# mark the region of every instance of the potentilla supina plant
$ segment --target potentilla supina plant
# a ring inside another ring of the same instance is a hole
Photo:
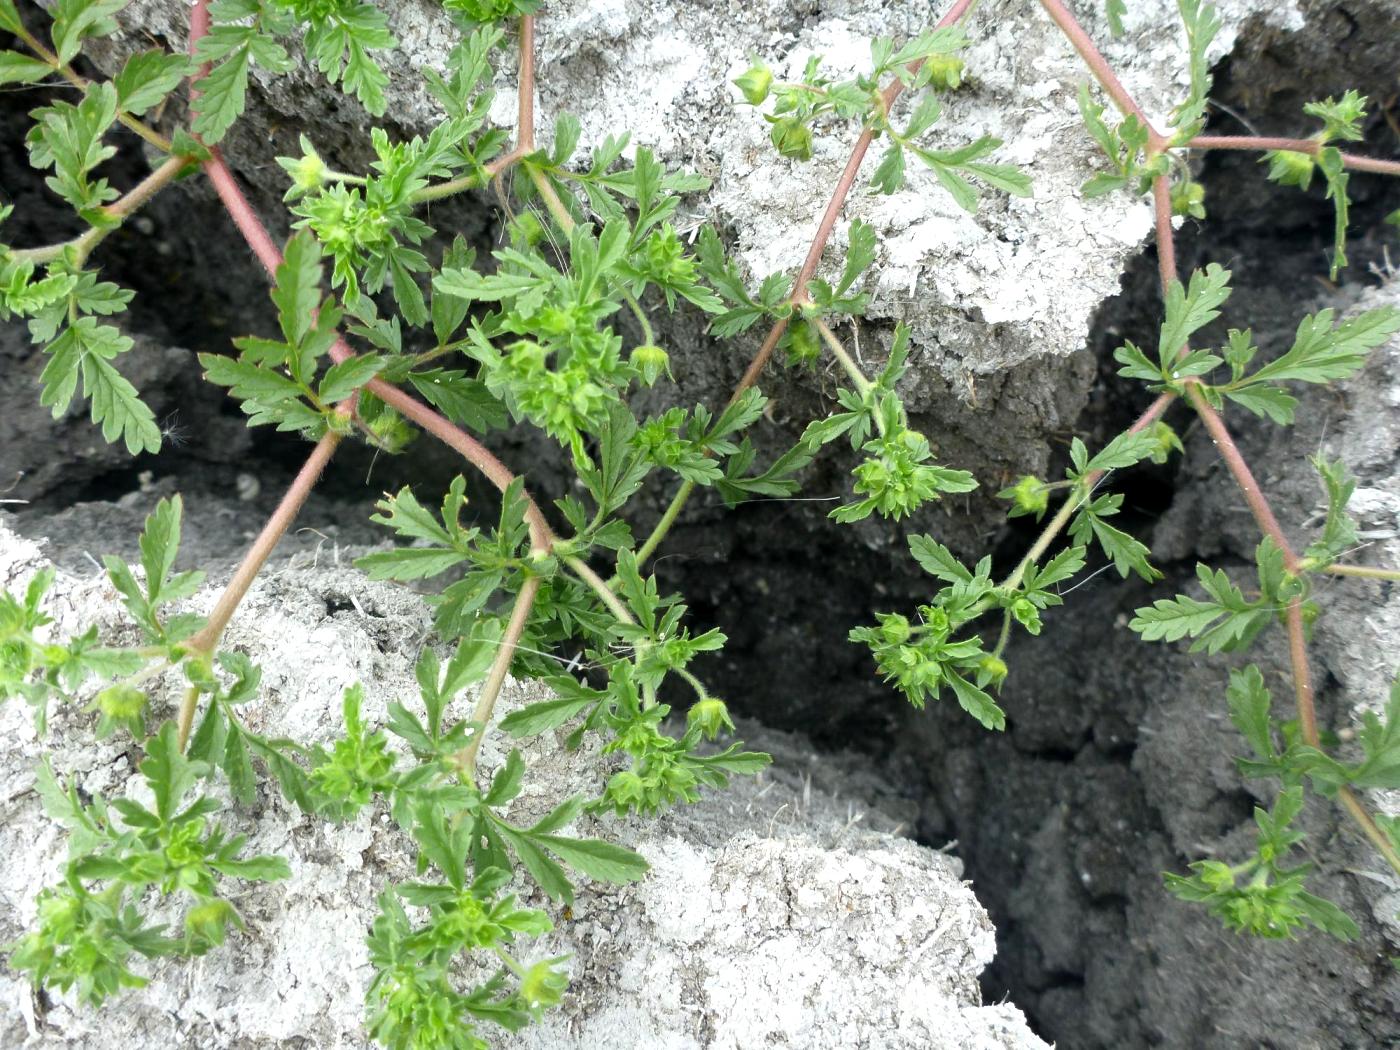
[[[132,298],[91,264],[106,237],[180,176],[204,174],[271,279],[278,338],[244,338],[199,363],[250,418],[312,443],[307,461],[207,617],[182,610],[203,575],[177,571],[181,499],[161,501],[141,533],[141,576],[116,558],[105,565],[143,644],[105,647],[94,628],[72,638],[47,637],[50,572],[0,599],[0,695],[31,703],[41,729],[53,703],[87,702],[98,736],[129,735],[153,802],[83,797],[67,772],[41,766],[37,791],[71,836],[62,882],[40,893],[38,927],[10,948],[10,966],[94,1006],[144,981],[142,959],[204,954],[243,929],[228,880],[276,881],[288,867],[222,831],[211,786],[222,779],[235,806],[248,806],[266,777],[299,809],[338,822],[380,807],[415,845],[419,879],[384,887],[368,942],[375,973],[366,996],[367,1032],[386,1047],[481,1048],[491,1024],[515,1031],[558,1004],[568,982],[565,958],[526,962],[524,944],[552,928],[548,913],[515,903],[526,882],[563,905],[581,878],[627,883],[646,874],[642,857],[614,843],[567,833],[587,811],[647,817],[763,769],[768,756],[710,742],[733,731],[731,715],[698,673],[724,635],[687,627],[685,605],[645,570],[697,487],[712,488],[725,504],[797,493],[801,471],[828,444],[845,439],[861,457],[836,522],[905,518],[937,499],[979,487],[971,472],[939,463],[900,400],[909,333],[897,325],[883,364],[869,376],[837,332],[865,310],[878,235],[858,220],[849,223],[844,257],[827,260],[830,238],[875,146],[870,192],[895,193],[916,163],[969,212],[985,194],[1030,195],[1026,173],[995,158],[1000,141],[943,134],[944,98],[967,80],[967,0],[910,40],[872,39],[869,68],[847,79],[827,75],[815,55],[791,83],[758,61],[734,82],[780,155],[802,164],[817,138],[854,128],[855,142],[798,273],[751,279],[707,226],[691,244],[673,222],[682,199],[708,187],[617,132],[581,154],[579,121],[554,113],[550,149],[535,145],[535,19],[541,0],[442,0],[462,35],[440,70],[424,73],[443,118],[428,135],[402,140],[373,127],[369,170],[340,173],[303,136],[300,156],[282,158],[294,235],[279,246],[248,203],[218,145],[245,110],[250,70],[278,76],[306,61],[374,117],[385,113],[388,79],[377,58],[397,45],[382,10],[363,0],[198,0],[191,11],[191,52],[139,51],[111,81],[90,81],[73,68],[84,42],[114,33],[124,0],[63,0],[40,35],[11,0],[0,0],[0,23],[24,48],[0,54],[0,84],[68,83],[77,93],[34,110],[29,159],[87,228],[63,244],[0,249],[0,319],[22,318],[47,361],[41,398],[59,416],[81,397],[104,436],[138,455],[162,444],[154,415],[113,363],[134,346],[112,321]],[[1182,158],[1189,149],[1259,150],[1274,181],[1304,187],[1321,177],[1338,213],[1332,274],[1344,266],[1351,174],[1400,175],[1400,165],[1342,151],[1360,136],[1367,101],[1354,91],[1304,108],[1322,126],[1308,139],[1264,139],[1202,135],[1211,84],[1207,51],[1220,23],[1209,3],[1180,0],[1190,86],[1163,129],[1153,126],[1062,2],[1039,0],[1084,61],[1109,106],[1085,83],[1078,106],[1105,163],[1082,194],[1149,193],[1154,203],[1165,312],[1156,348],[1119,347],[1121,371],[1156,396],[1134,425],[1095,453],[1076,437],[1063,480],[1023,477],[1001,491],[1010,513],[1046,523],[1025,556],[999,579],[990,556],[969,567],[932,535],[910,538],[912,557],[939,585],[926,603],[851,631],[914,706],[949,695],[988,729],[1000,730],[1011,631],[1037,634],[1074,579],[1101,556],[1122,575],[1157,579],[1147,547],[1113,523],[1123,497],[1103,488],[1110,473],[1181,451],[1165,413],[1184,401],[1207,428],[1260,526],[1256,587],[1201,566],[1200,594],[1157,599],[1131,622],[1144,639],[1235,652],[1278,623],[1288,636],[1295,717],[1277,716],[1265,674],[1254,664],[1231,673],[1225,705],[1252,752],[1241,772],[1280,781],[1276,803],[1257,812],[1258,849],[1243,861],[1204,860],[1166,880],[1174,894],[1204,904],[1231,929],[1267,937],[1292,936],[1305,923],[1350,938],[1355,921],[1306,889],[1295,822],[1308,792],[1338,801],[1395,872],[1400,825],[1368,811],[1358,791],[1400,785],[1400,687],[1346,752],[1323,746],[1305,636],[1319,575],[1397,577],[1397,572],[1342,563],[1356,536],[1345,508],[1355,486],[1342,463],[1315,461],[1329,500],[1325,524],[1300,553],[1281,528],[1222,419],[1237,407],[1288,425],[1298,404],[1291,384],[1343,380],[1400,327],[1395,311],[1372,311],[1339,323],[1329,309],[1301,320],[1291,348],[1263,361],[1248,330],[1231,330],[1223,347],[1190,346],[1228,301],[1230,274],[1214,264],[1181,282],[1173,253],[1172,215],[1207,216],[1206,199]],[[259,668],[220,644],[225,626],[340,444],[350,438],[395,453],[422,432],[450,446],[502,496],[494,523],[468,516],[465,475],[430,507],[408,487],[382,498],[375,517],[402,545],[358,561],[373,579],[430,582],[438,642],[417,659],[418,698],[392,704],[383,727],[366,722],[359,686],[340,697],[344,735],[327,748],[264,737],[241,722],[237,707],[258,694]],[[509,713],[497,730],[518,738],[566,728],[570,748],[592,733],[625,765],[526,828],[508,814],[529,772],[518,749],[489,777],[476,764],[502,684],[509,675],[543,680],[555,697]],[[632,394],[672,383],[671,359],[652,319],[658,310],[700,310],[714,336],[735,342],[762,324],[768,331],[726,405],[675,405],[639,418]],[[831,358],[844,376],[832,414],[812,421],[794,447],[762,462],[749,432],[768,404],[757,383],[778,352],[790,368]],[[509,426],[533,427],[552,438],[582,488],[546,509],[479,438]],[[429,223],[424,203],[489,188],[509,203],[503,237],[489,262]],[[125,194],[99,174],[121,126],[167,158]],[[513,31],[519,104],[514,137],[490,123],[491,84]],[[635,494],[674,475],[677,484],[661,520],[638,538],[626,512]],[[190,119],[167,134],[153,127],[163,102],[184,91]],[[187,683],[176,711],[157,710],[151,686],[171,674]],[[566,644],[582,649],[595,674],[584,682],[549,657]],[[658,696],[671,677],[696,697],[679,723]],[[147,918],[155,904],[178,907],[183,928],[172,932]],[[463,984],[462,956],[489,961],[484,982]],[[1121,32],[1126,4],[1107,0],[1109,25]],[[451,708],[472,691],[467,718]]]

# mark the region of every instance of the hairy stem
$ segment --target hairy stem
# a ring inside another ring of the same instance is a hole
[[[1074,513],[1101,480],[1106,471],[1092,471],[1076,483],[1062,505],[1015,569],[999,586],[1004,589],[1010,590],[1018,587],[1028,568],[1042,557],[1056,538],[1069,522]],[[1165,392],[1158,396],[1127,430],[1129,434],[1139,433],[1159,420],[1176,398],[1176,394]]]
[[[1259,527],[1279,547],[1289,572],[1298,573],[1301,562],[1282,530],[1272,509],[1219,414],[1205,400],[1196,379],[1186,381],[1187,396],[1210,434],[1222,459],[1234,477]],[[1289,659],[1301,735],[1306,743],[1317,748],[1321,744],[1300,598],[1290,603],[1285,616],[1289,645]],[[1159,176],[1152,182],[1161,284],[1164,296],[1171,283],[1178,280],[1167,177]],[[1359,799],[1345,786],[1337,792],[1343,808],[1396,872],[1400,875],[1400,857]],[[1182,347],[1181,353],[1189,352],[1189,347]]]
[[[637,564],[639,568],[651,557],[674,525],[684,507],[696,488],[696,482],[689,480],[684,480],[673,497],[667,508],[636,555]]]
[[[171,156],[121,198],[101,209],[105,215],[119,223],[141,208],[170,183],[189,163],[187,159]],[[118,226],[114,225],[109,227],[93,227],[78,237],[63,243],[36,248],[11,250],[12,257],[37,264],[47,263],[59,257],[70,247],[76,249],[81,257],[85,257]]]
[[[856,361],[848,353],[839,339],[823,319],[817,318],[814,323],[826,344],[859,393],[864,397],[875,385],[866,377]],[[884,431],[883,420],[877,414],[876,421],[882,435]]]
[[[1149,131],[1151,142],[1149,150],[1153,151],[1160,146],[1162,138],[1152,125],[1136,102],[1126,90],[1104,57],[1099,51],[1088,34],[1061,0],[1040,0],[1040,4],[1066,37],[1118,109],[1126,116],[1135,116]]]
[[[1331,575],[1386,580],[1400,581],[1400,570],[1388,569],[1376,567],[1333,564],[1324,567],[1320,570]]]
[[[338,430],[330,430],[318,441],[277,507],[246,554],[211,612],[206,626],[185,644],[188,649],[205,654],[212,653],[228,622],[266,561],[299,512],[343,437]]]
[[[1326,144],[1317,139],[1276,138],[1248,136],[1198,136],[1185,144],[1185,148],[1209,150],[1266,151],[1281,150],[1316,156]],[[1400,162],[1367,157],[1343,152],[1340,156],[1345,167],[1354,170],[1400,176]]]
[[[535,59],[534,16],[526,15],[521,17],[519,29],[519,58],[517,84],[518,99],[516,136],[518,148],[527,153],[535,150],[535,126],[534,99],[536,82]]]
[[[807,284],[815,274],[827,244],[839,218],[875,135],[875,129],[865,128],[858,137],[823,213],[804,261],[794,281],[788,302],[795,305],[805,301]],[[789,318],[785,316],[775,321],[732,393],[728,403],[732,407],[747,390],[755,385],[770,361],[789,324]],[[664,538],[693,492],[695,485],[687,481],[677,491],[657,527],[641,549],[648,558]],[[975,0],[958,0],[936,23],[937,28],[947,27],[959,21],[972,7]],[[881,101],[886,112],[903,90],[903,84],[896,79],[882,92]]]
[[[375,378],[364,388],[458,452],[503,492],[515,479],[515,475],[483,445],[439,414],[392,384]],[[204,165],[204,169],[234,223],[268,274],[273,278],[282,261],[282,253],[247,200],[219,151],[215,148]],[[541,510],[528,493],[524,493],[527,520],[531,529],[532,547],[537,551],[548,551],[556,538]],[[207,0],[198,0],[191,17],[191,48],[200,37],[200,17],[206,30],[208,25]],[[340,337],[328,351],[332,359],[338,363],[355,356],[353,349]]]
[[[623,623],[631,625],[636,622],[629,610],[605,580],[588,565],[583,559],[576,556],[570,556],[563,559],[564,564],[596,593],[616,619]]]
[[[1297,573],[1300,561],[1288,541],[1267,499],[1264,495],[1218,412],[1206,402],[1198,383],[1187,383],[1188,398],[1210,434],[1219,454],[1234,478],[1249,508],[1261,530],[1273,540],[1283,553],[1285,565],[1290,572]]]
[[[474,772],[477,757],[501,689],[526,626],[541,584],[540,577],[530,576],[525,580],[513,606],[511,616],[488,674],[469,719],[478,726],[467,746],[454,757],[454,761],[468,778]]]
[[[229,621],[274,549],[296,517],[343,437],[341,433],[333,430],[327,432],[316,445],[276,509],[242,560],[217,602],[204,628],[185,644],[192,653],[211,655]],[[177,732],[179,748],[183,751],[193,724],[201,691],[192,685],[185,693],[177,713]]]

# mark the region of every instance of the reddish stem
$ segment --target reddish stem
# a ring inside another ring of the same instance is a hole
[[[1236,481],[1261,531],[1270,537],[1283,553],[1285,565],[1289,572],[1296,573],[1299,568],[1299,560],[1288,541],[1272,509],[1219,414],[1205,399],[1198,382],[1187,382],[1187,396],[1209,432],[1219,454]]]
[[[1185,144],[1188,149],[1261,151],[1280,150],[1316,155],[1321,143],[1312,139],[1280,138],[1245,136],[1198,136]]]
[[[460,453],[503,492],[515,479],[515,475],[484,446],[439,414],[391,384],[376,379],[365,385],[366,389]],[[220,152],[215,149],[203,166],[226,209],[251,249],[273,279],[283,259],[282,253],[247,200]],[[527,503],[526,516],[530,526],[533,549],[547,551],[556,539],[541,510],[528,494],[522,494]],[[197,0],[191,15],[190,47],[192,51],[209,27],[208,0]],[[328,352],[336,363],[355,357],[354,350],[339,336]],[[522,45],[533,36],[522,28]],[[198,98],[198,91],[192,91],[192,101]],[[522,67],[528,61],[522,51]]]
[[[1156,151],[1162,141],[1162,136],[1157,132],[1144,113],[1119,80],[1111,67],[1082,26],[1060,0],[1040,0],[1041,5],[1067,38],[1119,110],[1125,115],[1135,116],[1149,131],[1150,140],[1149,151]]]
[[[512,612],[495,657],[469,720],[476,724],[470,743],[452,758],[459,768],[469,776],[473,773],[481,744],[485,737],[495,705],[526,626],[542,581],[539,577],[531,576],[525,580],[513,606]]]
[[[296,517],[343,437],[342,433],[333,430],[328,432],[318,441],[275,510],[244,557],[209,616],[206,626],[187,643],[188,648],[207,654],[212,652],[234,612],[275,547]]]
[[[817,269],[829,239],[875,135],[875,130],[866,127],[857,139],[840,178],[828,202],[799,273],[795,279],[789,299],[791,304],[800,304],[806,301],[806,288]],[[781,318],[773,325],[731,396],[729,404],[733,405],[758,379],[771,358],[789,322],[788,318]],[[953,24],[964,16],[976,0],[958,0],[938,21],[936,28],[943,28]],[[904,89],[902,82],[897,79],[880,93],[886,113]],[[917,69],[918,63],[913,63],[910,68]]]
[[[1170,179],[1166,176],[1158,176],[1153,179],[1152,186],[1160,284],[1165,295],[1173,282],[1179,280],[1172,221],[1173,214],[1170,196]],[[1179,354],[1184,355],[1190,348],[1182,347]]]
[[[535,91],[535,57],[534,16],[521,16],[519,33],[519,51],[517,124],[516,135],[518,148],[522,155],[532,152],[535,147],[534,97]]]
[[[1317,139],[1276,138],[1245,136],[1199,136],[1186,144],[1186,148],[1249,151],[1261,151],[1282,150],[1316,156],[1325,145]],[[1400,162],[1362,156],[1343,152],[1340,156],[1345,167],[1354,170],[1400,176]]]
[[[1400,176],[1400,162],[1381,160],[1352,154],[1342,153],[1342,161],[1346,167],[1355,170],[1396,176]]]

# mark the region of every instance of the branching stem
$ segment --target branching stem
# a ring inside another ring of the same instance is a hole
[[[16,36],[45,63],[77,89],[85,92],[90,85],[89,81],[79,75],[68,65],[60,63],[57,55],[46,47],[38,38],[21,26],[15,32]],[[118,121],[161,152],[170,153],[173,147],[169,140],[138,119],[125,112],[118,112]]]
[[[1106,471],[1093,471],[1074,484],[1062,505],[1015,569],[999,586],[1004,589],[1011,590],[1019,586],[1028,568],[1042,557],[1104,475]],[[1126,431],[1131,434],[1139,433],[1156,422],[1176,399],[1176,395],[1170,392],[1164,392],[1150,405]]]
[[[1107,61],[1079,22],[1060,0],[1040,0],[1041,5],[1078,53],[1090,71],[1116,106],[1124,116],[1135,116],[1149,131],[1150,139],[1149,152],[1156,152],[1164,141],[1136,102],[1126,90]]]
[[[81,258],[85,258],[126,218],[141,208],[170,183],[190,162],[185,158],[172,156],[143,179],[124,196],[101,209],[107,217],[115,221],[113,226],[92,227],[82,235],[62,243],[29,249],[12,250],[11,255],[20,260],[41,264],[53,261],[70,248],[75,249]]]
[[[826,344],[859,393],[863,396],[870,392],[874,384],[866,377],[856,361],[848,353],[839,339],[823,319],[817,318],[814,323]],[[876,421],[882,436],[884,433],[884,426],[882,418],[877,414]]]

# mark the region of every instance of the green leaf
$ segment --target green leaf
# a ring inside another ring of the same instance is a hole
[[[1149,607],[1139,608],[1129,627],[1148,641],[1176,641],[1189,636],[1195,639],[1190,651],[1205,651],[1212,654],[1223,651],[1233,651],[1246,645],[1273,619],[1273,611],[1263,603],[1247,600],[1221,569],[1213,571],[1204,565],[1197,565],[1197,577],[1208,596],[1205,601],[1179,595],[1171,599],[1158,599]]]
[[[462,370],[434,369],[409,374],[408,380],[421,395],[453,422],[481,433],[508,426],[509,417],[505,406],[491,394],[484,382],[470,378]]]
[[[1242,734],[1256,756],[1266,759],[1273,758],[1276,753],[1272,737],[1270,715],[1271,695],[1257,666],[1251,664],[1240,670],[1231,670],[1227,698],[1231,721]]]
[[[78,317],[44,350],[51,357],[40,378],[44,388],[39,401],[51,409],[55,419],[60,418],[70,405],[81,378],[84,397],[89,398],[92,422],[101,424],[103,436],[109,443],[121,438],[130,454],[159,451],[161,434],[153,413],[140,398],[135,388],[111,365],[111,359],[131,349],[134,342],[113,326],[99,324],[93,317]]]
[[[903,187],[906,178],[904,149],[898,142],[892,142],[883,155],[872,178],[871,186],[873,192],[888,195],[893,194]]]
[[[974,574],[969,570],[954,556],[950,550],[927,535],[913,535],[908,541],[912,555],[922,568],[931,575],[948,583],[971,582]]]
[[[189,760],[181,751],[176,726],[173,721],[165,721],[157,735],[147,742],[147,758],[138,766],[153,795],[157,814],[163,823],[168,823],[178,812],[185,797],[200,778],[209,774],[208,763]]]
[[[284,858],[273,855],[259,855],[244,859],[211,861],[210,866],[223,874],[253,881],[270,882],[291,878],[291,868]]]
[[[0,85],[11,84],[29,84],[38,82],[53,74],[54,70],[44,61],[12,51],[2,51],[0,55]]]
[[[285,245],[282,264],[276,268],[275,287],[270,295],[277,308],[279,324],[288,343],[294,346],[300,345],[314,325],[316,312],[321,302],[320,282],[322,274],[321,249],[311,232],[303,230],[291,237]]]
[[[1267,418],[1279,425],[1292,425],[1298,400],[1281,388],[1261,385],[1235,389],[1228,389],[1224,391],[1226,397],[1258,416]]]
[[[220,141],[231,126],[244,113],[251,55],[249,46],[245,44],[235,50],[223,61],[213,66],[208,74],[198,81],[199,96],[192,128],[204,142],[212,145]]]
[[[11,33],[18,34],[24,27],[12,0],[0,0],[0,27]]]
[[[534,836],[535,841],[541,843],[570,867],[593,879],[616,884],[623,884],[641,879],[649,869],[647,862],[640,854],[619,845],[596,839],[578,839],[549,834]]]
[[[1127,7],[1126,0],[1105,0],[1105,12],[1110,28],[1111,34],[1115,37],[1121,37],[1125,32],[1123,18],[1127,13]]]
[[[120,108],[125,112],[135,115],[141,115],[164,100],[182,81],[189,71],[190,63],[186,56],[159,50],[137,52],[129,58],[123,68],[112,80],[117,90]]]
[[[1188,287],[1183,287],[1179,281],[1173,281],[1169,287],[1166,298],[1166,319],[1161,329],[1158,350],[1158,357],[1164,374],[1170,374],[1177,357],[1193,334],[1219,316],[1219,308],[1230,296],[1230,272],[1213,263],[1204,270],[1193,273]]]
[[[84,40],[110,35],[118,30],[118,24],[112,16],[126,7],[130,0],[60,0],[52,6],[50,13],[53,19],[52,38],[59,63],[66,65],[77,56]]]
[[[1005,713],[986,692],[967,681],[951,669],[945,670],[948,683],[953,689],[960,706],[989,730],[1000,731],[1005,729]]]
[[[1173,111],[1169,122],[1177,131],[1174,142],[1184,142],[1195,136],[1204,125],[1209,92],[1212,85],[1207,52],[1211,43],[1222,26],[1217,10],[1211,5],[1200,0],[1177,0],[1188,42],[1190,86],[1187,98]]]
[[[512,749],[505,764],[493,775],[489,789],[483,797],[483,804],[495,807],[503,806],[518,796],[522,788],[525,765],[522,757],[518,749]]]
[[[1400,329],[1400,309],[1383,307],[1367,311],[1334,327],[1335,310],[1328,308],[1306,317],[1300,322],[1292,345],[1286,353],[1256,370],[1245,382],[1251,384],[1290,381],[1322,383],[1351,376],[1363,366],[1369,352],[1384,343]]]
[[[359,355],[347,359],[329,368],[319,384],[318,395],[322,402],[329,405],[343,400],[372,380],[388,364],[384,358],[374,355]]]
[[[412,834],[424,857],[434,865],[455,889],[461,890],[466,884],[466,862],[471,840],[471,822],[452,819],[429,800],[421,799],[413,806],[414,820]]]
[[[1358,535],[1355,522],[1346,511],[1358,483],[1340,460],[1332,461],[1319,455],[1309,459],[1324,481],[1328,504],[1327,514],[1322,533],[1305,551],[1305,557],[1326,564],[1334,562],[1358,543]]]

